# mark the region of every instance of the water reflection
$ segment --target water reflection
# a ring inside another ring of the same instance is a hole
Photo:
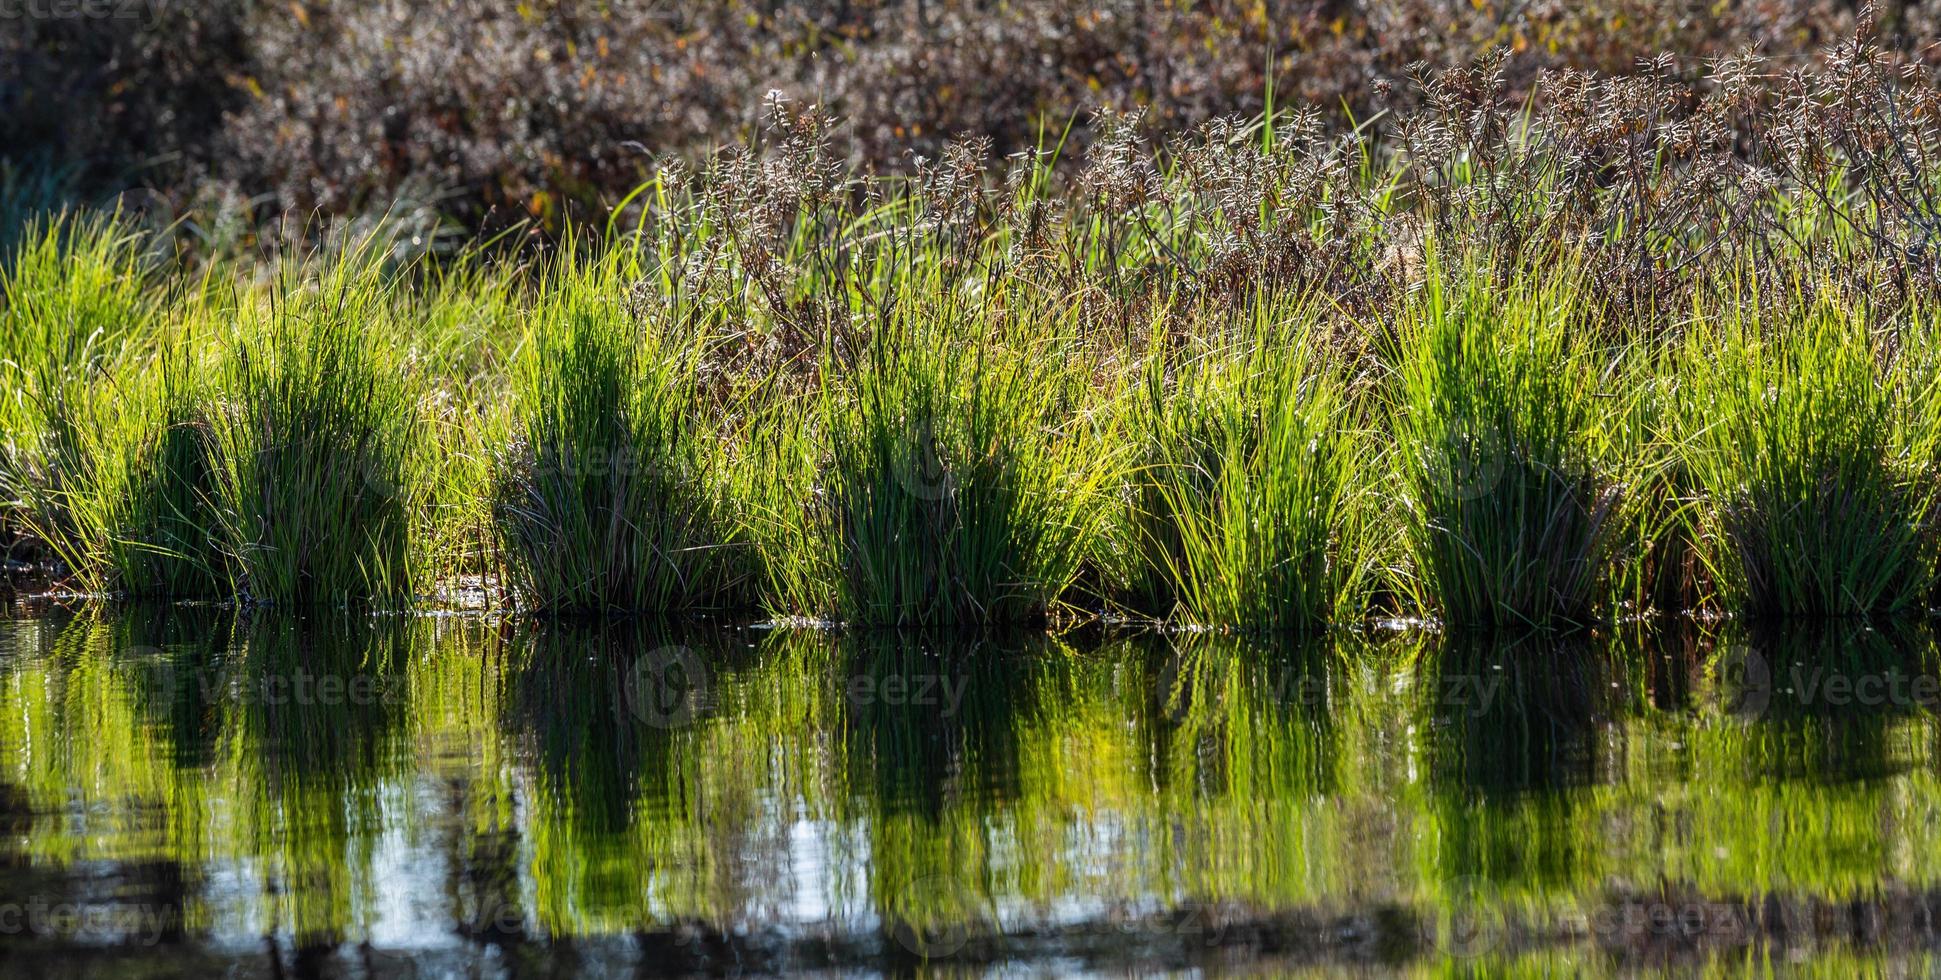
[[[1916,764],[1927,749],[1916,743],[1923,727],[1906,724],[1932,715],[1941,701],[1941,676],[1932,631],[1905,623],[1832,622],[1799,624],[1788,628],[1752,627],[1728,631],[1717,638],[1711,666],[1719,710],[1749,727],[1744,740],[1748,773],[1762,779],[1872,781],[1892,776]]]
[[[848,777],[844,790],[854,799],[872,801],[875,814],[890,820],[921,816],[933,822],[970,801],[1015,799],[1019,796],[1020,735],[1040,713],[1040,696],[1047,684],[1056,685],[1069,652],[1056,640],[1039,633],[975,638],[875,631],[838,638],[827,684],[841,693],[840,711]]]
[[[1613,655],[1607,644],[1592,636],[1535,634],[1485,638],[1461,633],[1427,642],[1415,674],[1417,710],[1427,730],[1433,780],[1446,789],[1445,798],[1510,798],[1532,794],[1565,799],[1569,790],[1603,781],[1611,760],[1602,732],[1631,712],[1635,694],[1634,661]]]
[[[1411,694],[1427,768],[1429,800],[1421,826],[1427,846],[1420,858],[1422,903],[1446,914],[1435,923],[1440,932],[1454,932],[1466,924],[1450,918],[1488,905],[1486,930],[1520,918],[1542,919],[1546,895],[1568,891],[1599,858],[1603,842],[1583,832],[1595,818],[1593,789],[1613,783],[1625,748],[1619,725],[1639,709],[1635,659],[1614,655],[1607,642],[1590,634],[1533,634],[1489,637],[1457,633],[1429,639],[1417,655]]]
[[[1345,682],[1343,650],[1337,645],[1304,636],[1268,642],[1197,633],[1126,640],[1122,648],[1144,664],[1148,697],[1139,700],[1141,739],[1151,744],[1151,782],[1163,791],[1176,790],[1184,796],[1263,798],[1311,796],[1332,790],[1336,757],[1330,707],[1348,695],[1329,686]]]
[[[13,964],[140,954],[172,968],[257,973],[519,972],[521,965],[583,970],[1122,968],[1147,961],[1194,969],[1254,961],[1367,969],[1609,972],[1676,963],[1718,969],[1747,959],[1898,967],[1937,938],[1920,911],[1941,900],[1941,786],[1936,785],[1937,648],[1927,629],[1866,624],[1780,631],[1675,629],[1666,635],[1241,639],[1202,634],[948,636],[609,623],[532,626],[461,617],[276,616],[215,609],[131,608],[0,623],[0,948]]]

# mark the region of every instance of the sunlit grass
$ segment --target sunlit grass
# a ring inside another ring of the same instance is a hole
[[[1134,443],[1126,534],[1133,567],[1129,601],[1151,615],[1172,615],[1197,624],[1253,630],[1316,628],[1355,616],[1370,566],[1360,536],[1366,515],[1365,453],[1337,364],[1314,349],[1320,340],[1302,329],[1253,332],[1238,351],[1216,350],[1174,364],[1161,355],[1150,360],[1132,395],[1126,437]]]
[[[868,625],[949,626],[1029,621],[1046,617],[1075,577],[1095,527],[1093,500],[1102,470],[1083,458],[1075,433],[1062,427],[1061,409],[1074,394],[1070,367],[1044,361],[1027,338],[1022,345],[943,323],[901,326],[880,337],[841,384],[824,382],[823,407],[829,452],[814,520],[831,551],[826,563],[836,610],[845,621]]]
[[[112,385],[120,362],[142,349],[165,304],[154,288],[141,237],[109,216],[82,213],[49,216],[20,228],[14,249],[0,258],[0,436],[0,490],[25,506],[5,509],[57,555],[95,555],[104,545],[102,529],[83,510],[100,505],[97,473],[123,415]]]
[[[509,583],[520,603],[542,612],[658,612],[729,607],[745,601],[745,559],[722,497],[719,472],[720,444],[703,411],[681,349],[654,334],[619,301],[624,280],[610,263],[562,269],[549,294],[534,313],[516,370],[513,430],[494,469],[494,515]]]
[[[237,592],[257,601],[282,603],[403,602],[412,598],[421,576],[413,539],[416,508],[422,492],[424,431],[412,375],[401,361],[384,274],[360,250],[331,259],[315,277],[295,269],[262,304],[245,307],[227,345],[212,419],[221,460],[217,496],[225,548],[234,564]]]
[[[1681,360],[1686,372],[1680,408],[1691,435],[1685,454],[1705,493],[1706,563],[1723,588],[1726,606],[1753,616],[1840,616],[1897,613],[1924,609],[1935,586],[1933,454],[1932,378],[1903,368],[1924,353],[1899,354],[1875,341],[1863,312],[1803,295],[1778,323],[1739,303],[1703,312]]]
[[[1605,407],[1581,332],[1568,268],[1559,268],[1546,282],[1521,282],[1505,290],[1487,285],[1487,272],[1435,268],[1422,295],[1404,314],[1406,326],[1401,335],[1399,417],[1395,423],[1405,474],[1407,526],[1425,605],[1450,624],[1466,626],[1546,625],[1594,622],[1612,615],[1606,590],[1621,486],[1603,456]]]
[[[1218,244],[1145,202],[1060,225],[1049,165],[1038,162],[998,195],[954,198],[920,181],[872,183],[860,198],[811,181],[780,205],[656,180],[637,199],[658,221],[501,262],[481,247],[434,259],[381,231],[265,265],[160,266],[124,223],[81,215],[34,226],[0,273],[5,513],[63,584],[91,592],[322,604],[441,602],[456,581],[532,614],[727,612],[883,626],[982,626],[1120,615],[1243,632],[1344,627],[1391,613],[1459,626],[1561,626],[1685,612],[1777,615],[1918,612],[1938,591],[1930,490],[1941,469],[1941,395],[1931,313],[1920,300],[1863,301],[1844,289],[1709,281],[1689,317],[1616,306],[1584,251],[1446,253],[1422,229],[1380,269],[1397,281],[1380,302],[1268,281],[1139,278],[1130,272],[1154,261],[1193,264]],[[1852,248],[1837,228],[1801,218],[1790,233]]]

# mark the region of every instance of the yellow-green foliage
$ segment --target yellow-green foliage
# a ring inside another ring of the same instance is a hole
[[[1916,611],[1926,607],[1935,584],[1933,374],[1917,368],[1932,355],[1906,348],[1926,342],[1919,336],[1874,336],[1865,313],[1807,293],[1777,317],[1762,317],[1754,307],[1728,302],[1699,310],[1681,361],[1685,369],[1680,407],[1690,432],[1686,454],[1704,492],[1705,561],[1722,586],[1727,607],[1756,616],[1844,616]]]
[[[1474,626],[1577,625],[1709,607],[1765,616],[1918,611],[1935,593],[1934,479],[1941,473],[1941,360],[1917,270],[1877,268],[1893,288],[1857,294],[1843,271],[1873,246],[1798,187],[1761,201],[1785,230],[1762,258],[1697,256],[1667,272],[1675,244],[1592,221],[1606,197],[1526,228],[1476,167],[1451,167],[1434,189],[1364,156],[1351,175],[1310,127],[1210,130],[1163,168],[1122,125],[1089,172],[1092,194],[1060,198],[1049,159],[1028,161],[1006,185],[979,184],[975,158],[959,153],[912,181],[847,181],[807,113],[786,116],[787,140],[688,181],[664,174],[628,200],[639,227],[500,262],[484,247],[435,258],[386,227],[270,266],[150,267],[148,241],[113,221],[76,216],[36,229],[0,272],[7,521],[30,530],[53,572],[86,591],[408,606],[460,579],[530,613],[675,613],[800,616],[867,626],[962,626],[1120,615],[1247,632],[1344,626],[1388,612]],[[1348,205],[1303,192],[1296,164],[1316,156],[1362,193],[1363,224],[1340,225]]]
[[[1075,391],[1073,366],[1061,362],[1052,337],[997,337],[971,325],[918,321],[881,333],[849,375],[825,380],[822,401],[829,456],[811,519],[824,540],[835,611],[848,622],[874,625],[929,626],[1028,621],[1045,617],[1077,574],[1096,527],[1095,496],[1102,471],[1068,420]]]
[[[729,608],[746,601],[747,557],[721,494],[720,441],[704,413],[688,355],[623,305],[628,254],[621,250],[605,261],[561,267],[532,317],[514,380],[513,433],[493,469],[494,518],[511,585],[522,604],[550,613],[660,612]]]
[[[423,564],[414,541],[424,486],[425,429],[414,376],[399,353],[399,331],[385,274],[363,250],[354,249],[327,261],[316,271],[289,269],[266,302],[244,307],[228,342],[212,415],[221,462],[216,496],[224,548],[234,562],[237,592],[254,600],[281,603],[401,602],[412,598]]]
[[[1602,399],[1581,331],[1582,320],[1569,269],[1554,269],[1546,280],[1493,289],[1486,273],[1458,276],[1436,266],[1421,296],[1405,311],[1399,416],[1394,423],[1404,464],[1407,527],[1426,605],[1452,624],[1472,626],[1590,623],[1613,615],[1607,586],[1621,484],[1608,459],[1606,426],[1612,403]]]
[[[1356,616],[1368,565],[1360,536],[1366,517],[1365,457],[1368,450],[1351,414],[1341,365],[1315,350],[1318,338],[1300,328],[1251,332],[1236,350],[1218,349],[1175,361],[1161,353],[1150,358],[1133,392],[1124,425],[1135,455],[1126,469],[1125,557],[1130,567],[1128,600],[1153,615],[1174,615],[1193,623],[1249,629],[1315,628]]]

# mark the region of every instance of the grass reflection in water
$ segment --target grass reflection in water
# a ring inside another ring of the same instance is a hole
[[[1805,955],[1821,966],[1904,960],[1935,938],[1925,921],[1941,866],[1935,638],[1925,629],[1864,624],[1772,632],[1743,628],[1489,639],[1467,634],[1245,640],[1206,634],[1079,636],[822,631],[590,622],[527,626],[469,617],[309,616],[132,607],[0,622],[0,829],[6,850],[0,944],[22,957],[164,955],[167,963],[325,966],[393,956],[435,969],[490,962],[644,963],[657,968],[1036,964],[1225,966],[1254,960],[1435,971],[1457,964],[1599,972],[1663,963],[1727,967]]]

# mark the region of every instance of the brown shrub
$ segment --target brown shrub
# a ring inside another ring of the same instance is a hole
[[[1486,0],[1476,3],[1429,0],[1104,0],[1078,5],[1048,0],[726,0],[722,2],[539,0],[516,4],[474,0],[104,1],[109,16],[28,17],[0,23],[0,144],[16,155],[38,149],[58,161],[85,161],[100,182],[188,186],[214,176],[261,200],[263,210],[344,213],[386,205],[400,195],[433,202],[471,227],[598,212],[641,181],[662,154],[696,155],[753,135],[763,94],[775,89],[822,106],[841,123],[837,138],[850,163],[905,171],[961,134],[986,139],[998,157],[1031,147],[1076,116],[1075,149],[1101,135],[1088,126],[1092,106],[1143,107],[1148,130],[1181,133],[1217,117],[1258,115],[1271,87],[1276,101],[1368,117],[1386,104],[1376,94],[1415,63],[1453,68],[1502,46],[1495,95],[1513,105],[1553,68],[1629,76],[1645,61],[1689,84],[1716,60],[1753,47],[1791,68],[1855,29],[1851,5],[1810,0],[1698,5],[1687,0]],[[1941,24],[1936,3],[1890,4],[1880,15],[1882,33],[1931,38]]]

